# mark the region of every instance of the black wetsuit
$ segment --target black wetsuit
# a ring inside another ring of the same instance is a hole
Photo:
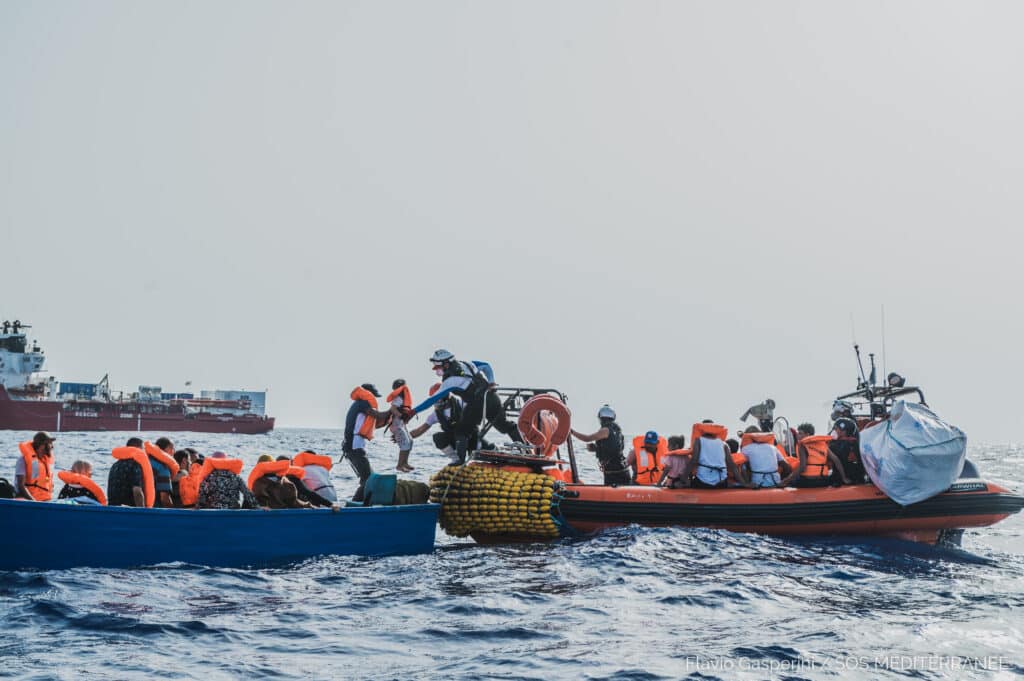
[[[490,385],[484,373],[469,363],[451,360],[445,368],[443,379],[447,380],[454,377],[468,378],[468,383],[465,387],[451,390],[463,401],[462,412],[454,427],[454,446],[460,459],[464,461],[468,451],[474,447],[479,434],[479,428],[486,412],[487,419],[497,431],[506,435],[516,442],[521,442],[522,438],[516,425],[507,421],[501,401],[497,394],[489,389]]]
[[[624,449],[625,441],[620,427],[613,421],[602,421],[602,427],[608,429],[609,433],[608,437],[595,442],[595,452],[600,467],[604,475],[604,485],[629,485],[632,480],[632,475],[624,456]]]
[[[859,484],[864,482],[868,479],[861,459],[859,447],[859,434],[856,424],[852,419],[842,417],[834,423],[834,429],[839,431],[840,437],[830,442],[829,446],[831,450],[840,460],[847,478],[854,484]]]

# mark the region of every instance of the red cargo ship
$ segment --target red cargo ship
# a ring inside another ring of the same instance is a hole
[[[44,353],[34,341],[30,347],[24,329],[30,328],[18,322],[3,321],[0,331],[0,430],[93,431],[199,432],[253,434],[267,433],[274,428],[274,418],[265,415],[265,391],[204,391],[198,396],[192,393],[166,393],[156,386],[140,386],[137,393],[111,394],[107,377],[95,384],[62,382],[40,376],[45,359]]]

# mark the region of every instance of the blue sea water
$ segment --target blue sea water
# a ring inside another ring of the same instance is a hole
[[[269,679],[568,678],[619,679],[1020,678],[1024,671],[1024,518],[1019,514],[994,527],[968,531],[960,551],[879,539],[782,539],[702,529],[625,528],[588,539],[513,546],[479,546],[437,533],[437,549],[430,555],[385,558],[329,557],[277,569],[216,569],[178,564],[131,570],[86,569],[0,573],[0,677],[48,679]],[[242,457],[250,466],[260,453],[291,454],[305,448],[337,455],[341,432],[332,430],[279,430],[267,436],[178,434],[175,444]],[[59,469],[80,458],[94,463],[94,478],[105,485],[111,447],[125,443],[126,433],[60,433],[56,451]],[[970,454],[986,478],[1020,492],[1024,489],[1024,446],[972,446]],[[414,478],[424,480],[445,463],[424,437],[413,452]],[[18,442],[31,434],[4,432],[0,434],[0,476],[12,478]],[[383,438],[371,444],[370,459],[378,471],[394,467],[395,446]],[[339,493],[352,492],[355,478],[345,466],[332,471]],[[21,537],[4,537],[4,550],[16,550],[20,541],[47,541],[27,528]],[[584,479],[600,479],[592,460],[582,461]]]

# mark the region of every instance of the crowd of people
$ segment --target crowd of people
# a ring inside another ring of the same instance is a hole
[[[769,399],[746,410],[740,421],[753,417],[759,422],[731,437],[727,428],[709,419],[693,425],[688,449],[686,435],[663,437],[653,430],[627,441],[613,409],[606,404],[598,412],[600,427],[590,434],[571,429],[571,434],[593,451],[606,485],[647,485],[700,489],[828,486],[865,482],[858,444],[859,426],[848,403],[836,402],[828,435],[816,435],[814,425],[805,422],[791,431],[788,450],[773,433],[775,401]],[[246,480],[241,479],[242,462],[217,451],[205,457],[192,448],[177,449],[167,436],[150,443],[134,436],[114,451],[105,494],[92,479],[91,464],[80,460],[55,476],[64,483],[56,498],[90,497],[99,503],[140,507],[219,509],[254,508],[309,508],[333,505],[339,500],[331,479],[332,458],[306,450],[293,457],[262,455]],[[517,426],[506,418],[505,407],[495,391],[495,376],[489,363],[459,361],[450,351],[440,349],[429,358],[439,381],[430,388],[428,397],[415,406],[405,379],[396,379],[383,407],[377,400],[383,396],[371,382],[357,386],[350,392],[351,404],[345,417],[342,452],[359,481],[352,500],[361,503],[372,468],[365,448],[377,430],[387,428],[398,448],[397,471],[414,471],[409,459],[414,441],[438,425],[433,444],[455,465],[466,463],[469,452],[493,447],[482,438],[481,425],[485,423],[514,442],[523,443]],[[22,442],[9,497],[50,501],[54,487],[53,436],[41,431],[29,442]],[[423,423],[409,430],[410,420],[428,411]]]
[[[218,451],[206,456],[191,448],[176,449],[170,438],[160,437],[154,444],[134,436],[111,452],[114,462],[110,468],[105,492],[92,478],[92,464],[81,460],[73,462],[69,470],[54,474],[54,437],[47,432],[37,432],[31,441],[20,443],[14,482],[6,496],[33,501],[51,501],[56,479],[64,483],[57,494],[57,499],[89,498],[99,504],[149,508],[244,509],[266,508],[272,509],[330,507],[339,499],[330,477],[331,458],[306,449],[293,457],[261,455],[245,480],[241,476],[243,462]]]

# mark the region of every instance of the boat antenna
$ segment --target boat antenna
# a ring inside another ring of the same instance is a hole
[[[870,386],[876,385],[877,375],[876,367],[875,362],[875,353],[869,353],[870,364],[871,368],[869,378],[869,382]]]
[[[850,317],[852,342],[856,357],[860,373],[860,379],[858,383],[858,388],[865,387],[867,384],[858,344],[856,338],[854,318],[852,311]]]
[[[887,375],[886,348],[885,317],[885,313],[884,302],[881,306],[881,342],[882,356],[883,374]]]

